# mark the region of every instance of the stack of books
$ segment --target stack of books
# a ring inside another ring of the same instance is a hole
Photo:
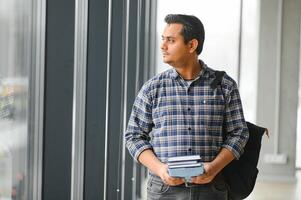
[[[188,155],[190,156],[186,156],[172,157],[168,158],[168,163],[167,161],[168,167],[168,171],[170,176],[174,177],[178,177],[185,178],[185,180],[189,181],[191,177],[200,175],[204,173],[204,169],[203,164],[201,161],[201,157],[198,155]]]

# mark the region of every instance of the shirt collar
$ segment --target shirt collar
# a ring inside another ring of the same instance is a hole
[[[210,70],[209,70],[207,65],[201,60],[199,60],[200,65],[201,63],[202,68],[199,73],[198,78],[200,77],[209,78],[212,74]],[[170,73],[171,78],[175,79],[179,77],[180,77],[179,73],[177,72],[175,68],[172,68],[171,75]]]

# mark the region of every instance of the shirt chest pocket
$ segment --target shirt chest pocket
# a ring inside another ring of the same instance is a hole
[[[208,111],[210,115],[211,114],[219,114],[224,111],[225,105],[224,99],[216,98],[208,98],[204,99],[201,99],[201,101],[200,103],[203,108],[204,109]]]
[[[205,98],[200,100],[200,107],[198,115],[199,113],[200,120],[204,120],[205,124],[206,124],[210,126],[218,126],[221,124],[222,124],[224,114],[225,106],[225,102],[223,98]]]

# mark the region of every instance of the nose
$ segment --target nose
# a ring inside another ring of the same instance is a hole
[[[165,40],[162,40],[160,48],[162,49],[160,50],[166,50],[167,48],[167,46]]]

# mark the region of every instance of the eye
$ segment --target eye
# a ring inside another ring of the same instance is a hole
[[[168,41],[170,43],[174,43],[175,40],[171,38],[169,38]]]

